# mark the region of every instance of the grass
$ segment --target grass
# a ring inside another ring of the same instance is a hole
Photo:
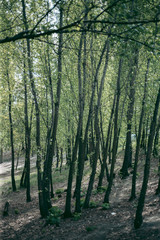
[[[57,194],[60,194],[64,192],[64,189],[58,189],[54,192]]]
[[[68,177],[68,167],[67,169],[65,165],[62,169],[61,174],[60,171],[53,171],[52,175],[53,179],[53,184],[58,183],[62,183],[66,181]],[[11,177],[9,176],[7,176],[1,179],[0,196],[3,195],[8,195],[11,191],[12,193],[12,188]],[[36,167],[34,168],[32,168],[32,172],[30,174],[30,186],[33,187],[37,186],[37,171]],[[20,188],[20,182],[23,169],[22,167],[22,170],[18,172],[15,176],[16,186],[18,191]]]

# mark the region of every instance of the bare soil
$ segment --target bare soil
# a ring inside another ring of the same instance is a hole
[[[120,165],[117,166],[116,171],[116,175],[110,199],[110,208],[106,210],[102,210],[102,206],[104,195],[104,193],[99,193],[92,196],[92,201],[97,202],[98,206],[97,208],[82,210],[81,218],[75,222],[73,218],[67,219],[62,218],[58,228],[54,225],[46,225],[44,219],[41,219],[38,207],[38,195],[36,186],[31,190],[32,201],[26,204],[25,189],[16,192],[1,196],[0,238],[3,240],[42,240],[40,239],[49,240],[53,239],[56,240],[67,240],[72,239],[89,240],[87,239],[96,240],[110,239],[118,240],[131,239],[160,240],[160,196],[155,195],[155,191],[157,187],[158,179],[156,170],[158,165],[157,160],[153,159],[151,169],[145,205],[143,215],[144,219],[142,227],[136,231],[133,225],[137,203],[137,199],[131,202],[128,201],[130,195],[132,174],[127,179],[121,180],[119,173]],[[144,161],[141,161],[139,165],[137,183],[137,196],[140,191],[143,175],[143,171]],[[60,198],[56,200],[53,199],[53,206],[57,206],[63,210],[64,210],[66,192],[64,192]],[[3,208],[6,201],[9,201],[10,205],[9,212],[9,216],[3,217],[2,214]],[[9,170],[6,173],[0,174],[0,181],[5,177],[7,177],[10,171]],[[55,189],[61,187],[66,188],[63,182],[62,184],[55,185]],[[73,211],[74,209],[74,199],[73,201]],[[0,168],[3,167],[1,163]],[[117,160],[118,165],[119,160]]]

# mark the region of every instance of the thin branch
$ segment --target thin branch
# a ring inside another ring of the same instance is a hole
[[[92,23],[96,23],[107,24],[122,25],[126,25],[139,24],[143,24],[156,23],[160,22],[160,19],[144,19],[146,20],[132,21],[113,21],[97,20],[87,20],[83,22],[90,23],[90,24]]]
[[[40,19],[39,20],[35,26],[32,30],[30,34],[32,35],[32,34],[37,27],[44,18],[57,6],[61,1],[62,0],[58,0],[51,9],[48,10],[44,16]]]
[[[41,36],[50,35],[54,33],[60,33],[64,32],[64,30],[71,28],[78,25],[82,21],[83,17],[81,19],[65,26],[61,28],[55,29],[50,30],[42,32],[40,31],[41,32],[31,34],[32,30],[24,31],[21,32],[11,37],[7,37],[3,39],[0,39],[0,44],[9,42],[13,42],[17,40],[24,39],[33,39]]]

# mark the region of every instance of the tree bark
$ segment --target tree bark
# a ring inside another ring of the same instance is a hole
[[[140,227],[143,222],[142,211],[143,213],[144,204],[147,188],[148,181],[150,169],[150,160],[152,151],[152,147],[155,133],[157,117],[158,113],[159,106],[160,100],[160,87],[159,90],[156,101],[154,111],[153,117],[151,123],[149,136],[147,150],[145,165],[144,172],[143,182],[140,195],[138,202],[137,211],[136,209],[136,214],[134,222],[134,226],[136,229]]]
[[[131,135],[132,121],[134,105],[135,97],[135,82],[138,66],[138,50],[136,47],[134,54],[134,62],[131,61],[131,66],[129,74],[130,82],[130,91],[128,108],[127,115],[127,125],[126,142],[125,153],[124,158],[123,165],[120,172],[121,172],[122,178],[124,178],[129,175],[128,172],[128,167],[131,167],[132,161],[132,148]],[[131,74],[131,78],[130,76]]]
[[[8,104],[9,110],[9,114],[10,130],[10,135],[11,147],[12,163],[11,170],[11,174],[12,190],[15,191],[16,191],[16,186],[14,172],[14,166],[15,158],[14,153],[15,155],[14,146],[14,139],[13,128],[12,113],[12,99],[11,90],[9,77],[8,68],[7,70],[7,79],[9,94],[9,100]]]
[[[104,176],[104,172],[106,168],[107,170],[107,180],[109,181],[108,169],[106,161],[107,159],[108,150],[110,135],[111,130],[111,126],[113,118],[115,106],[116,96],[116,94],[115,94],[112,107],[111,112],[108,128],[106,141],[105,148],[103,150],[103,155],[102,153],[103,159],[103,161],[101,165],[101,171],[99,177],[98,187],[96,188],[100,188],[102,185],[103,178]]]
[[[37,163],[36,161],[37,169],[38,187],[39,206],[41,216],[44,217],[46,216],[45,211],[43,199],[42,179],[41,172],[41,157],[40,150],[41,152],[40,139],[40,116],[38,103],[36,91],[33,75],[32,68],[31,52],[30,47],[30,39],[27,39],[27,54],[28,66],[29,76],[31,87],[35,105],[36,115],[36,137],[37,155]],[[26,32],[27,30],[28,32],[28,26],[27,22],[26,11],[25,0],[22,0],[23,16],[23,20]]]
[[[53,125],[50,132],[51,132],[49,138],[47,146],[47,151],[46,158],[44,163],[43,180],[43,194],[45,209],[45,213],[46,217],[49,213],[48,210],[52,207],[51,202],[49,190],[50,188],[50,184],[51,178],[50,180],[51,174],[51,170],[53,157],[55,146],[56,137],[57,131],[58,122],[59,112],[60,98],[61,94],[61,90],[62,70],[62,49],[63,39],[63,35],[61,32],[59,35],[58,58],[58,73],[57,90],[56,94],[55,111]],[[60,14],[59,25],[61,29],[63,25],[63,8],[61,4],[59,10],[60,12]]]
[[[147,64],[147,69],[145,77],[144,93],[143,97],[142,104],[141,114],[139,124],[139,128],[138,132],[137,141],[135,157],[134,167],[132,181],[132,187],[130,200],[132,200],[136,198],[136,179],[137,171],[138,159],[140,147],[140,142],[142,130],[143,118],[144,117],[145,105],[147,90],[147,80],[149,68],[150,60],[149,58]]]
[[[114,170],[116,159],[117,152],[118,138],[118,116],[119,108],[120,92],[120,83],[121,73],[122,63],[122,59],[120,58],[119,62],[119,66],[117,82],[117,93],[116,104],[114,120],[114,131],[113,146],[112,159],[110,173],[109,183],[106,191],[104,199],[104,203],[109,203],[109,197],[111,192],[113,181],[114,174]]]
[[[97,162],[99,155],[100,136],[100,133],[98,117],[99,109],[101,105],[102,90],[103,90],[106,73],[108,65],[109,53],[109,37],[107,40],[107,50],[106,54],[105,63],[102,76],[100,85],[98,93],[98,97],[96,106],[95,111],[94,127],[96,136],[96,143],[94,155],[93,159],[92,170],[90,177],[89,183],[85,200],[83,208],[87,208],[89,207],[89,203],[93,187],[95,176],[97,164]]]

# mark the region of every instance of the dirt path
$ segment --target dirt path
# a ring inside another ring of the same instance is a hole
[[[1,237],[0,239],[7,240],[41,240],[39,239],[50,240],[52,239],[57,240],[77,240],[98,240],[108,239],[121,240],[125,239],[132,240],[138,239],[147,240],[160,240],[160,197],[154,194],[157,186],[158,178],[155,170],[157,166],[157,163],[152,161],[152,165],[145,206],[143,214],[144,218],[144,222],[141,228],[134,231],[133,224],[137,204],[137,200],[130,202],[128,200],[130,195],[131,175],[125,180],[121,180],[117,173],[112,191],[110,208],[107,210],[102,210],[102,206],[104,194],[96,194],[92,196],[92,200],[98,203],[98,208],[83,210],[81,217],[78,221],[73,221],[73,219],[62,219],[59,227],[51,225],[45,225],[45,221],[41,219],[39,214],[37,192],[36,187],[32,189],[31,196],[32,194],[32,202],[28,203],[25,202],[25,189],[19,192],[11,193],[5,199],[9,199],[10,205],[10,212],[8,217],[1,217],[0,229]],[[66,193],[64,192],[61,198],[53,200],[53,205],[59,206],[64,211],[64,206]],[[138,171],[140,173],[137,182],[137,192],[141,191],[140,190],[143,174],[142,175],[144,162],[141,162]],[[58,187],[65,187],[64,183]],[[118,166],[116,171],[118,172],[120,166]],[[74,208],[74,203],[72,205]]]

